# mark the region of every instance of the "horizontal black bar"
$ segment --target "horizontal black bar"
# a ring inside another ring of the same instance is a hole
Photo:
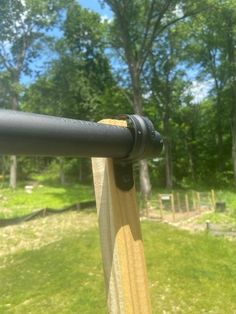
[[[85,157],[89,156],[98,157],[108,157],[123,158],[127,156],[132,149],[133,143],[133,138],[132,133],[128,128],[106,125],[102,124],[71,119],[61,118],[43,115],[6,110],[0,110],[0,154],[29,155],[60,156],[78,156]]]
[[[0,155],[32,155],[57,156],[105,157],[135,159],[156,156],[161,149],[162,143],[160,136],[153,128],[153,126],[148,119],[135,115],[129,116],[125,115],[120,118],[127,119],[128,127],[122,127],[104,124],[50,116],[7,110],[0,110]]]

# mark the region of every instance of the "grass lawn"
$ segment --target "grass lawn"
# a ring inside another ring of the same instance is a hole
[[[96,225],[96,215],[92,213],[67,213],[62,215],[44,218],[17,226],[0,229],[0,292],[1,298],[0,313],[48,313],[106,313],[105,296],[98,233]],[[153,308],[153,313],[236,313],[236,245],[226,240],[212,237],[206,234],[192,234],[164,224],[145,221],[142,225],[145,249]]]
[[[33,189],[31,194],[27,193],[23,187],[17,188],[15,191],[11,189],[7,188],[0,189],[0,218],[7,218],[16,217],[31,213],[32,211],[41,209],[45,208],[49,208],[60,209],[73,204],[83,201],[88,201],[94,199],[94,195],[93,191],[92,186],[88,186],[76,184],[65,186],[48,185],[36,185]]]

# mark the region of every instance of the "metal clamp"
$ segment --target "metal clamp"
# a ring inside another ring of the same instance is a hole
[[[128,191],[133,187],[134,183],[132,167],[132,162],[136,160],[155,157],[161,153],[163,145],[163,141],[159,133],[155,131],[154,127],[152,123],[148,118],[137,115],[121,115],[117,118],[127,121],[127,126],[131,132],[133,137],[133,146],[129,154],[125,158],[119,159],[114,159],[114,169],[116,184],[121,190]]]

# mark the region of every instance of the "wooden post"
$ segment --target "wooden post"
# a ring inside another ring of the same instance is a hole
[[[212,210],[213,209],[213,205],[212,201],[211,192],[208,192],[208,204],[209,202],[208,210]]]
[[[212,207],[214,211],[215,209],[215,203],[216,205],[215,197],[215,193],[213,189],[211,191]]]
[[[189,202],[188,195],[186,192],[185,197],[185,205],[187,213],[189,213]]]
[[[177,197],[177,206],[179,213],[181,210],[180,197],[180,196],[179,192],[176,193]]]
[[[197,210],[196,205],[195,193],[196,192],[192,191],[192,199],[193,207],[193,211],[196,211]]]
[[[197,199],[197,209],[200,214],[201,211],[201,204],[200,193],[198,192],[196,193]]]
[[[160,209],[160,214],[162,221],[163,219],[163,206],[161,194],[158,194],[159,203]]]
[[[140,227],[139,216],[136,201],[136,194],[134,186],[128,191],[124,191],[118,188],[115,181],[115,176],[113,164],[113,160],[105,158],[92,158],[92,163],[99,227],[105,281],[108,307],[108,312],[113,314],[130,313],[136,314],[151,313],[151,305],[148,287],[144,253]],[[126,127],[126,122],[113,120],[103,120],[102,123],[117,125]]]
[[[172,213],[173,221],[175,221],[175,209],[174,198],[173,194],[170,194],[171,204]]]

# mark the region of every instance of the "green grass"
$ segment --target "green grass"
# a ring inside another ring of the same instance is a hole
[[[1,298],[0,313],[33,313],[72,313],[106,313],[105,296],[98,233],[97,228],[92,227],[87,230],[74,230],[68,229],[68,233],[64,234],[62,238],[33,250],[23,248],[17,252],[0,257],[0,292]],[[235,244],[223,239],[214,238],[206,234],[190,234],[185,231],[178,230],[170,226],[152,222],[143,222],[142,226],[152,301],[153,313],[236,313],[236,248]],[[21,230],[20,242],[28,237],[27,228]],[[44,220],[37,220],[40,227]],[[7,243],[9,237],[3,237]],[[7,232],[3,228],[0,232]]]
[[[235,191],[223,190],[218,190],[220,191],[216,191],[216,201],[222,201],[226,202],[226,205],[231,215],[236,217],[236,193]]]
[[[88,186],[76,184],[70,185],[64,187],[60,186],[46,185],[39,185],[33,188],[31,195],[25,191],[23,187],[14,190],[7,188],[0,189],[0,218],[8,218],[20,216],[30,213],[35,210],[46,208],[51,208],[60,209],[78,202],[85,201],[93,200],[94,196],[92,186]]]
[[[177,230],[167,225],[162,225],[151,223],[144,223],[143,230],[148,269],[151,286],[153,308],[155,313],[236,313],[236,266],[235,262],[236,250],[235,243],[231,243],[226,240],[214,238],[205,234],[190,234],[186,231]]]
[[[23,252],[10,257],[11,262],[0,271],[0,288],[1,298],[0,313],[93,313],[93,309],[97,309],[96,313],[103,313],[105,306],[105,298],[103,289],[102,268],[97,235],[97,230],[92,229],[88,232],[83,232],[78,235],[68,237],[49,245],[43,247],[38,250]]]
[[[232,216],[227,213],[208,213],[201,215],[197,220],[196,218],[196,222],[201,224],[202,223],[206,223],[206,221],[209,221],[210,223],[224,225],[228,225],[234,227],[236,227],[236,217]]]

